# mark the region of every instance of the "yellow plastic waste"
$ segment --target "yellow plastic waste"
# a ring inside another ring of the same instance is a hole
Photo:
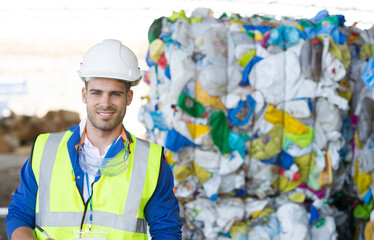
[[[256,32],[254,38],[255,40],[260,41],[258,40],[263,40],[263,36],[260,32]]]
[[[198,177],[199,181],[200,184],[201,182],[201,184],[208,180],[211,176],[211,173],[206,170],[202,168],[194,161],[193,162],[193,166],[195,175]]]
[[[210,132],[209,129],[210,128],[206,125],[200,125],[191,123],[187,123],[187,125],[193,139],[195,139],[201,136],[202,135]]]
[[[173,22],[174,22],[179,19],[183,19],[187,22],[189,22],[189,20],[184,10],[182,10],[178,12],[173,11],[172,17],[171,15],[168,19]]]
[[[264,117],[266,120],[273,124],[283,124],[286,131],[295,134],[303,134],[308,132],[308,127],[296,119],[294,118],[289,114],[283,111],[276,109],[274,105],[270,104],[268,108]]]
[[[279,178],[273,182],[273,187],[278,189],[283,192],[288,192],[294,189],[299,186],[302,182],[304,182],[307,177],[312,170],[314,166],[315,162],[315,156],[314,152],[300,157],[295,157],[294,160],[296,164],[299,168],[300,175],[300,179],[297,181],[293,181],[285,177],[281,176],[277,177]]]
[[[370,44],[372,45],[366,43],[366,44],[363,45],[360,49],[360,57],[361,61],[367,61],[365,60],[369,59],[374,56],[374,44]]]
[[[195,91],[196,101],[197,101],[203,104],[204,106],[211,107],[221,110],[227,110],[225,106],[219,97],[214,97],[210,95],[202,88],[198,79],[196,81],[195,87]]]
[[[245,67],[248,63],[256,54],[256,49],[254,48],[252,49],[248,52],[244,54],[243,54],[241,58],[237,60],[239,65],[243,67]]]
[[[149,49],[150,58],[154,61],[157,62],[163,54],[165,49],[166,45],[161,39],[155,39],[155,40],[151,42]]]
[[[346,46],[342,45],[336,44],[331,36],[329,36],[330,41],[329,42],[329,47],[328,51],[334,55],[340,62],[342,62],[346,70],[347,69],[348,69],[351,63],[351,56],[350,52]],[[323,42],[323,35],[325,34],[322,34],[317,37]]]
[[[356,160],[355,163],[355,172],[353,178],[353,179],[356,183],[356,185],[362,197],[370,188],[370,186],[372,182],[372,177],[371,173],[360,172],[358,166],[358,160]]]
[[[303,203],[305,200],[306,199],[306,195],[303,193],[297,193],[290,195],[288,198],[294,202],[299,203]]]
[[[253,158],[261,160],[268,159],[276,155],[281,152],[281,151],[283,144],[282,136],[284,136],[283,132],[284,130],[281,124],[276,124],[271,130],[260,138],[254,140],[250,143],[249,152],[249,156],[253,157]]]
[[[360,149],[362,149],[362,145],[359,139],[358,130],[356,130],[354,134],[355,145]]]
[[[345,89],[347,89],[347,91],[340,90],[338,87],[337,91],[339,95],[340,96],[348,100],[349,101],[351,100],[353,93],[351,89],[351,87],[348,79],[344,79],[344,80],[338,82],[339,85]]]
[[[176,165],[175,164],[174,159],[173,161],[173,156],[171,155],[173,155],[172,151],[170,151],[168,150],[165,155],[166,161],[172,166]]]
[[[197,18],[192,18],[190,19],[190,23],[200,23],[202,21],[202,17],[195,17]]]
[[[232,226],[230,230],[230,234],[232,239],[236,239],[235,238],[238,233],[244,233],[242,234],[247,235],[247,224],[244,222],[235,222]]]
[[[367,221],[364,232],[365,240],[372,240],[374,235],[373,236],[374,232],[374,223],[373,221],[369,221],[368,223]]]
[[[319,183],[322,188],[325,188],[330,187],[333,181],[333,175],[332,170],[330,153],[328,151],[325,155],[325,167],[323,171],[319,173]]]
[[[304,28],[299,24],[296,24],[293,26],[303,32],[305,32]]]
[[[182,165],[184,166],[177,167],[173,169],[173,171],[175,179],[179,182],[181,182],[189,176],[193,174],[193,170],[187,165]]]

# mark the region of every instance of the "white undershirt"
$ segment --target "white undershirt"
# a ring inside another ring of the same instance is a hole
[[[111,145],[110,143],[104,150],[104,154],[100,155],[100,151],[98,147],[95,146],[91,143],[86,135],[84,142],[84,148],[87,153],[91,156],[95,158],[104,158],[104,157],[108,151]],[[85,202],[88,200],[89,196],[88,192],[87,185],[86,173],[84,173],[83,184],[83,197]],[[82,137],[83,132],[85,128],[87,120],[85,117],[80,123],[79,125],[80,129],[80,136]],[[87,174],[88,176],[89,190],[91,193],[91,186],[94,181],[95,177],[94,175]]]

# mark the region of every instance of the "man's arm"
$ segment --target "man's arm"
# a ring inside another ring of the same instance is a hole
[[[145,207],[145,217],[149,225],[152,239],[157,240],[178,240],[182,239],[181,234],[181,228],[183,224],[179,218],[179,206],[178,201],[174,194],[173,190],[174,184],[174,180],[172,172],[168,164],[164,159],[163,154],[161,158],[161,163],[159,177],[158,181],[157,186],[154,193],[148,202]]]
[[[20,184],[19,186],[11,198],[12,200],[8,207],[8,214],[5,221],[5,225],[8,237],[8,239],[25,239],[27,232],[35,228],[35,216],[36,196],[38,188],[33,171],[31,165],[30,160],[27,160],[23,166],[21,170],[20,177]],[[21,234],[20,236],[17,234]]]

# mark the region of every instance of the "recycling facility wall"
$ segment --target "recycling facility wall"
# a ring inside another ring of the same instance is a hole
[[[184,239],[371,239],[374,227],[374,214],[370,217],[373,203],[374,137],[373,132],[374,110],[373,90],[374,66],[374,28],[366,30],[344,25],[344,15],[331,15],[325,10],[318,13],[311,19],[295,19],[284,17],[280,20],[257,15],[249,16],[231,15],[214,18],[212,10],[197,7],[188,18],[183,10],[155,20],[149,28],[149,47],[147,59],[149,70],[144,73],[144,79],[150,86],[149,96],[139,112],[139,120],[146,125],[148,140],[166,147],[165,158],[172,168],[175,179],[175,192],[180,204]]]

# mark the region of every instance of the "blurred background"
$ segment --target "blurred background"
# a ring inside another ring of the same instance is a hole
[[[157,1],[145,0],[129,2],[114,0],[103,1],[93,0],[72,1],[24,0],[17,0],[3,2],[0,7],[0,28],[2,33],[0,39],[0,114],[9,115],[11,111],[17,114],[42,117],[49,111],[62,109],[77,112],[83,117],[85,109],[81,101],[81,89],[83,85],[77,74],[77,70],[85,52],[93,45],[107,38],[119,39],[133,50],[138,57],[141,69],[147,69],[145,58],[148,46],[147,33],[153,20],[162,16],[171,16],[173,11],[185,10],[188,16],[196,7],[207,7],[213,10],[215,17],[219,16],[224,12],[229,13],[237,13],[250,16],[254,14],[266,15],[278,17],[285,16],[300,18],[312,18],[320,10],[327,9],[331,15],[336,14],[343,14],[346,19],[346,27],[356,23],[360,29],[369,29],[374,24],[374,4],[371,0],[349,1],[342,1],[334,0],[330,1],[316,0],[308,1],[266,0],[262,1],[248,0],[195,0]],[[147,87],[143,84],[134,89],[136,98],[126,116],[126,126],[137,135],[142,135],[145,131],[143,126],[136,121],[141,96],[146,95]]]

